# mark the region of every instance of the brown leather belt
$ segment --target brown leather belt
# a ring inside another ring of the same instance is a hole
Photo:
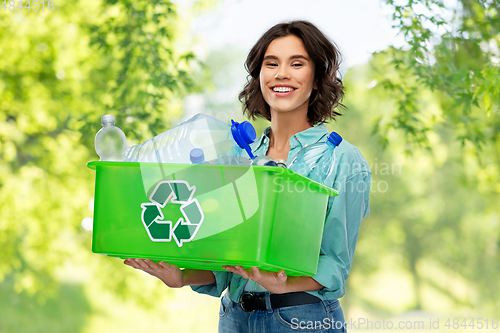
[[[317,297],[305,292],[292,292],[294,293],[276,294],[270,294],[270,298],[271,308],[275,309],[276,308],[316,303],[320,301],[320,298]],[[243,311],[248,312],[252,312],[256,310],[266,310],[265,294],[259,293],[260,294],[250,293],[244,293],[240,298],[239,304]]]

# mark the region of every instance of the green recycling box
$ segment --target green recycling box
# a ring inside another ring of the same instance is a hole
[[[92,249],[94,253],[123,258],[146,258],[175,264],[182,268],[222,270],[221,265],[241,265],[245,268],[256,266],[263,270],[277,271],[283,268],[288,275],[315,276],[328,198],[338,194],[335,190],[286,169],[272,166],[258,166],[121,162],[94,161],[88,163],[87,167],[96,170],[94,215]]]

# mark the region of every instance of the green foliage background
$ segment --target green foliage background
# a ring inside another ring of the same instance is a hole
[[[189,27],[189,17],[178,17],[176,5],[168,1],[91,0],[83,2],[58,0],[54,11],[0,11],[0,276],[0,331],[74,332],[116,326],[118,316],[148,312],[162,317],[166,311],[159,299],[173,300],[174,295],[154,279],[133,272],[117,260],[91,254],[91,234],[80,227],[83,218],[92,216],[94,172],[85,168],[86,162],[97,159],[92,143],[103,113],[114,113],[131,146],[167,129],[183,116],[183,98],[189,95],[204,99],[206,112],[225,118],[239,117],[240,106],[235,97],[233,102],[218,102],[215,89],[233,89],[244,84],[242,65],[246,51],[233,48],[212,52],[203,63],[195,57],[183,33]],[[499,74],[500,8],[495,1],[460,0],[456,12],[446,7],[440,0],[386,1],[386,5],[394,10],[393,23],[406,37],[407,43],[399,48],[392,47],[374,54],[367,65],[350,68],[345,77],[347,113],[329,127],[360,148],[373,170],[371,213],[363,222],[347,292],[342,302],[346,316],[366,313],[381,317],[393,316],[414,309],[465,317],[492,317],[500,311],[498,288],[500,229],[500,162]],[[130,307],[104,319],[97,317],[123,303]],[[193,14],[217,4],[200,0],[191,9]],[[168,316],[156,326],[175,325],[176,319]],[[254,122],[259,134],[268,124],[263,121]]]
[[[82,276],[86,284],[112,291],[122,299],[131,299],[142,306],[153,307],[159,283],[151,280],[144,284],[142,276],[126,273],[121,262],[93,255],[90,251],[90,234],[81,228],[82,218],[92,216],[92,206],[94,174],[84,164],[97,158],[93,146],[94,136],[100,127],[100,115],[113,112],[131,144],[138,143],[169,127],[172,120],[182,116],[182,97],[198,89],[192,79],[193,69],[201,66],[182,39],[187,21],[179,19],[174,5],[168,1],[90,1],[78,2],[61,0],[56,2],[54,11],[37,11],[19,10],[2,12],[0,23],[0,253],[0,280],[12,287],[11,292],[24,294],[41,305],[61,297],[61,275]],[[8,321],[12,317],[1,315],[0,331],[15,331],[16,320]],[[55,331],[49,322],[39,331]],[[3,287],[1,299],[8,299],[7,289]],[[19,307],[19,316],[26,317],[25,309]],[[60,331],[77,331],[70,326]]]

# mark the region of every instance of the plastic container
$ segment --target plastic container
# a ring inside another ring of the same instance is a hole
[[[203,150],[206,161],[215,164],[228,164],[233,162],[232,157],[239,157],[245,155],[244,151],[248,152],[248,159],[253,157],[248,145],[256,140],[256,134],[252,125],[247,121],[240,123],[232,121],[231,125],[225,123],[209,115],[200,113],[186,121],[138,145],[129,148],[126,153],[126,162],[135,162],[174,163],[191,163],[190,156],[190,152],[197,147]]]
[[[101,123],[103,127],[97,132],[95,139],[95,148],[96,152],[99,156],[101,161],[125,161],[125,154],[127,147],[126,137],[122,130],[115,125],[115,120],[114,115],[108,114],[101,117]]]
[[[335,163],[335,148],[342,142],[342,138],[337,132],[331,132],[327,138],[327,142],[320,142],[307,146],[300,150],[292,160],[288,168],[293,171],[325,185],[332,186],[329,181],[334,169]]]
[[[335,190],[283,168],[267,166],[247,166],[200,164],[174,164],[111,162],[89,162],[88,167],[96,171],[92,252],[123,258],[148,258],[156,261],[163,260],[183,268],[222,270],[221,265],[241,265],[246,268],[253,266],[272,271],[283,269],[289,275],[315,276],[328,198],[338,194]]]

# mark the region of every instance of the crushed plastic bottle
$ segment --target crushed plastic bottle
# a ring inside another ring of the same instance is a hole
[[[288,168],[293,171],[323,184],[331,186],[333,184],[326,184],[333,172],[335,164],[335,148],[342,142],[342,138],[337,132],[331,132],[326,142],[320,142],[307,146],[300,150],[292,160]]]
[[[203,150],[205,159],[209,161],[218,161],[219,164],[237,164],[244,155],[244,149],[248,154],[247,160],[253,157],[249,146],[256,138],[255,128],[247,121],[240,123],[231,120],[231,125],[225,123],[211,116],[204,114],[197,114],[188,120],[138,145],[132,147],[127,150],[126,157],[126,161],[135,162],[178,163],[191,163],[190,152],[195,148],[199,148]]]
[[[125,161],[125,154],[127,147],[126,137],[122,130],[115,126],[115,120],[114,115],[108,114],[101,117],[101,123],[103,127],[97,132],[95,139],[95,148],[96,152],[100,157],[100,161]]]

